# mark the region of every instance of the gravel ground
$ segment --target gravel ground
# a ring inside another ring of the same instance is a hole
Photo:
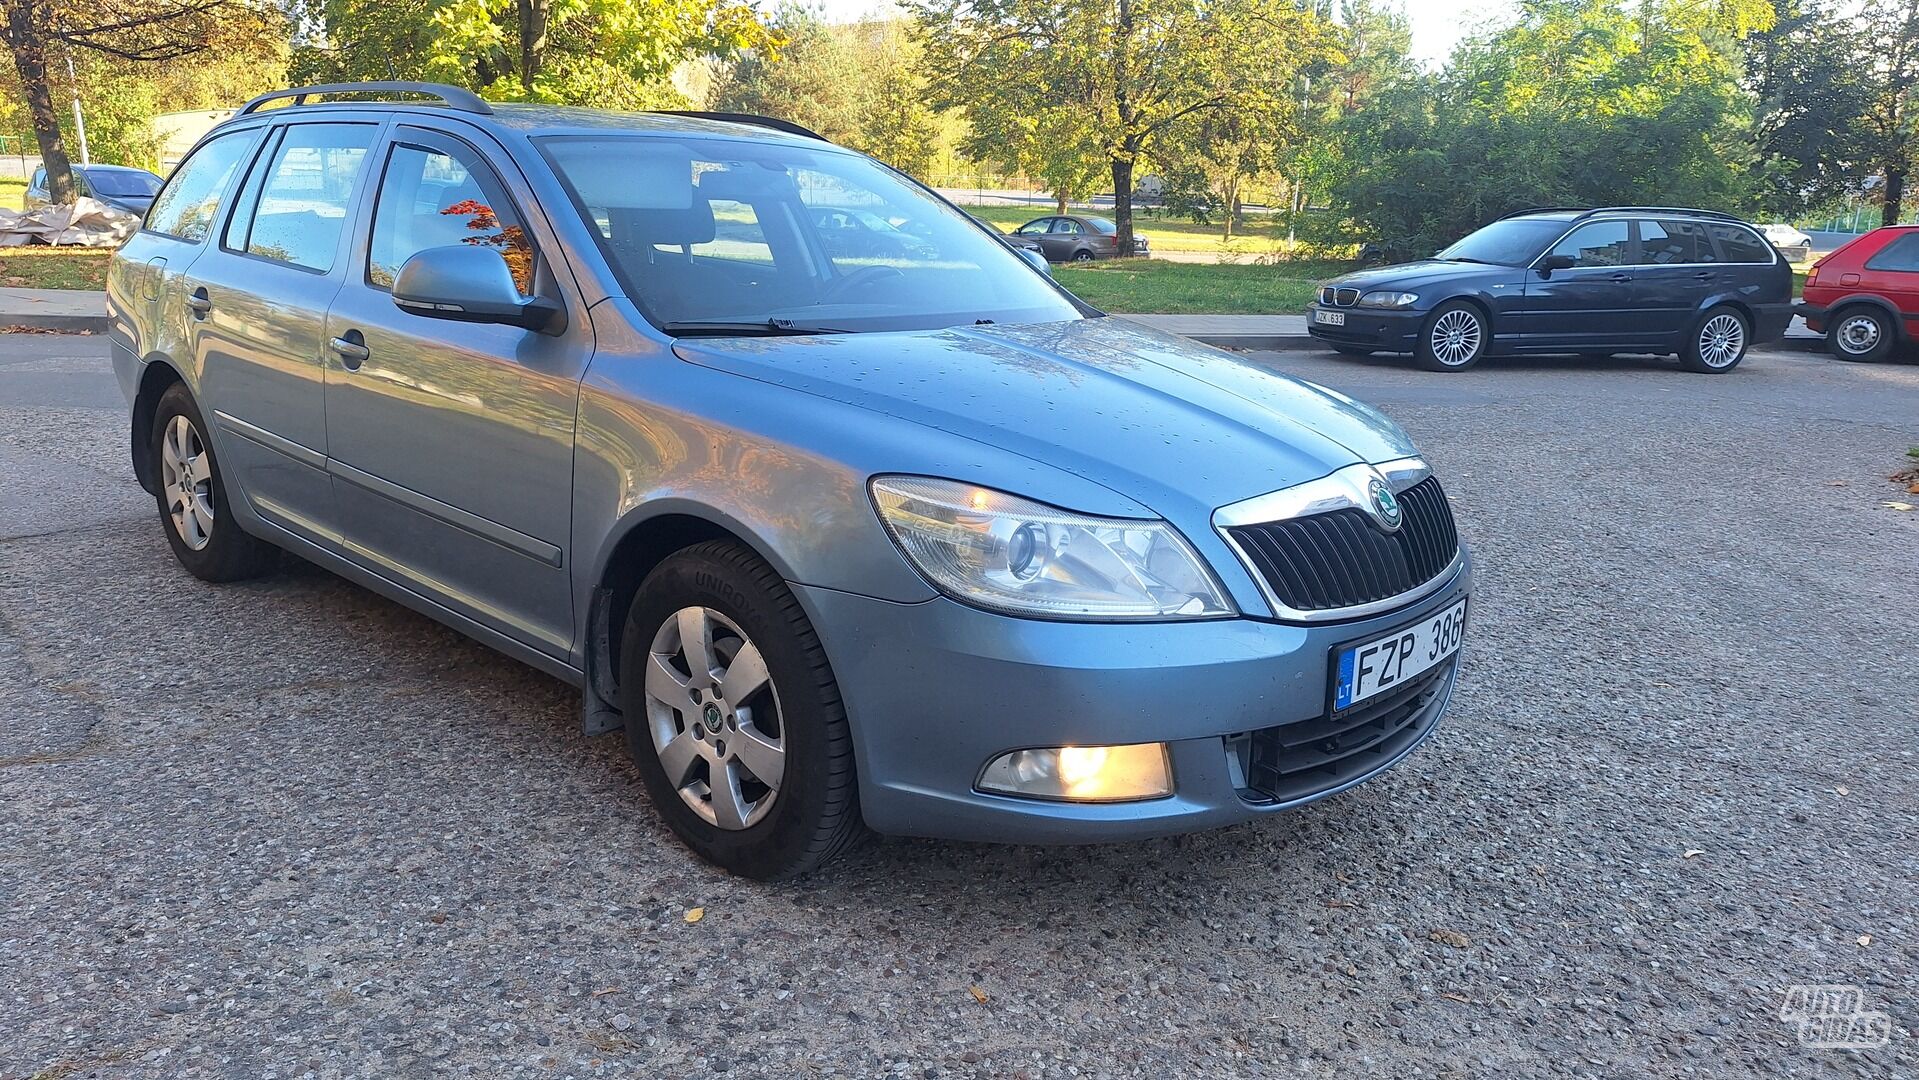
[[[178,570],[117,449],[125,425],[98,338],[0,338],[0,518],[0,1077],[772,1076],[1911,1077],[1919,1015],[1919,798],[1915,798],[1919,516],[1882,506],[1902,496],[1885,478],[1919,437],[1919,366],[1846,367],[1815,356],[1759,355],[1730,377],[1691,376],[1653,361],[1495,364],[1455,377],[1317,355],[1253,356],[1385,405],[1440,466],[1481,567],[1462,685],[1443,729],[1395,773],[1281,818],[1190,838],[1078,850],[883,841],[808,881],[764,888],[699,865],[664,831],[615,739],[584,739],[569,689],[309,566],[240,587],[207,587]],[[1778,1011],[1792,984],[1853,984],[1894,1023],[1890,1045],[1859,1052],[1805,1049]]]

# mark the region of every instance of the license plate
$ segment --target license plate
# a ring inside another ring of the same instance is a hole
[[[1335,326],[1345,326],[1345,313],[1321,310],[1316,310],[1313,317],[1317,323]]]
[[[1376,639],[1342,647],[1335,654],[1334,711],[1340,711],[1394,689],[1445,661],[1460,649],[1467,602],[1462,598],[1458,603],[1423,620]]]

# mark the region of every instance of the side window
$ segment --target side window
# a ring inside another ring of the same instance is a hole
[[[403,264],[416,253],[430,247],[457,245],[483,246],[501,252],[523,297],[534,293],[535,252],[521,220],[498,179],[473,150],[457,143],[434,141],[434,145],[401,141],[393,145],[381,184],[373,222],[366,277],[368,285],[389,290]]]
[[[1749,229],[1737,225],[1725,224],[1714,224],[1707,227],[1717,243],[1727,263],[1770,263],[1774,257],[1771,245]]]
[[[254,209],[243,224],[238,213],[225,238],[227,247],[323,273],[331,269],[364,160],[377,127],[369,124],[314,123],[289,125],[259,173]]]
[[[1627,265],[1630,246],[1628,222],[1621,220],[1597,222],[1579,227],[1560,240],[1547,254],[1573,257],[1576,267],[1606,267]]]
[[[1053,234],[1078,235],[1082,231],[1078,223],[1072,219],[1060,218],[1055,221],[1052,230]]]
[[[1871,270],[1919,272],[1919,231],[1909,231],[1895,239],[1866,261],[1865,268]]]
[[[1052,219],[1041,219],[1023,225],[1016,230],[1016,235],[1038,235],[1046,233],[1050,226]]]
[[[210,232],[228,182],[254,144],[258,130],[243,130],[216,136],[201,145],[176,168],[151,205],[145,220],[145,229],[195,243],[204,239]]]
[[[1667,220],[1640,220],[1641,263],[1656,265],[1699,263],[1711,263],[1717,261],[1712,244],[1702,224],[1695,222]]]
[[[46,186],[46,172],[44,167],[36,167],[32,175],[30,186],[34,191],[43,190]]]

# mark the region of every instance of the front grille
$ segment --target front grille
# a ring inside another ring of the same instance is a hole
[[[1356,304],[1360,296],[1360,290],[1353,288],[1336,288],[1328,286],[1320,289],[1320,301],[1323,305],[1330,306],[1349,307]]]
[[[1457,660],[1453,660],[1423,674],[1392,693],[1345,710],[1304,721],[1255,731],[1236,741],[1248,788],[1240,793],[1247,801],[1262,803],[1295,801],[1349,784],[1391,763],[1427,733],[1438,720],[1439,704]]]
[[[1230,527],[1226,530],[1281,603],[1296,611],[1320,611],[1368,604],[1409,592],[1432,580],[1454,562],[1459,542],[1450,507],[1436,477],[1429,477],[1397,495],[1403,511],[1401,527],[1392,533],[1381,529],[1367,511],[1352,507],[1269,523]]]

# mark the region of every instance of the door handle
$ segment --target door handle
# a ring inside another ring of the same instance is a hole
[[[185,303],[194,314],[196,318],[203,318],[212,310],[212,303],[205,288],[201,287],[194,290]]]
[[[1609,276],[1609,280],[1615,282],[1628,282],[1633,280],[1633,275],[1623,272],[1617,272]]]
[[[1696,280],[1707,281],[1714,279],[1716,276],[1716,272],[1706,271],[1702,271],[1693,275]]]
[[[345,367],[349,370],[357,370],[370,356],[370,351],[363,343],[363,338],[358,330],[350,330],[345,335],[333,337],[330,342],[331,349],[340,356]]]

